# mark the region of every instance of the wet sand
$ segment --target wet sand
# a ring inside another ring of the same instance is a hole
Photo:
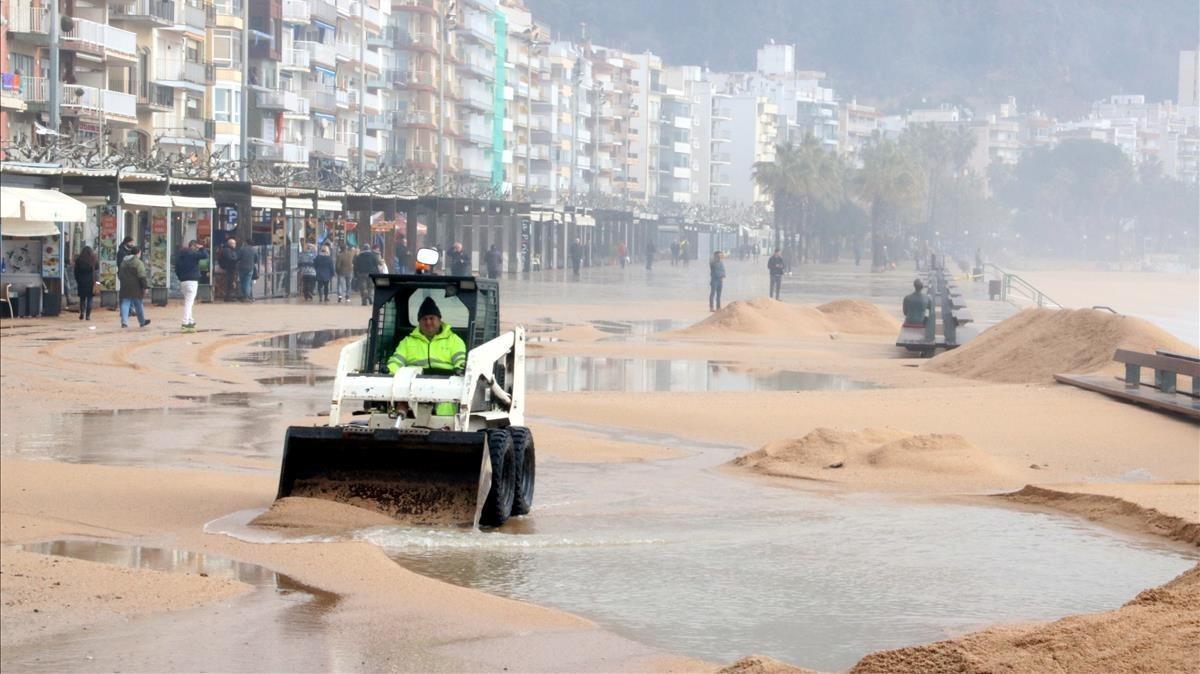
[[[649,648],[575,616],[441,583],[404,570],[371,544],[347,541],[300,545],[250,543],[202,533],[205,523],[233,512],[269,506],[275,490],[277,453],[249,459],[214,452],[205,461],[228,469],[155,468],[39,461],[19,429],[50,423],[63,410],[183,407],[198,404],[181,398],[263,392],[257,379],[285,372],[269,364],[237,360],[267,335],[365,324],[366,311],[359,306],[335,305],[300,309],[294,304],[261,303],[254,306],[199,305],[198,320],[217,329],[184,336],[164,329],[179,308],[151,309],[154,330],[122,331],[111,313],[100,310],[95,331],[71,316],[3,323],[0,485],[0,541],[6,545],[68,537],[146,541],[260,564],[339,598],[303,630],[316,635],[303,654],[322,669],[441,671],[702,671],[719,666]],[[931,480],[907,471],[878,471],[870,478],[832,481],[840,489],[954,496],[1015,491],[1030,483],[1061,491],[1109,495],[1195,523],[1200,428],[1193,424],[1075,389],[1047,384],[1000,384],[967,380],[914,367],[923,361],[898,357],[890,336],[823,333],[789,339],[774,335],[711,335],[682,342],[655,337],[614,341],[587,321],[671,319],[691,323],[707,316],[697,301],[506,304],[504,320],[534,326],[549,315],[566,326],[543,325],[537,334],[560,340],[532,345],[531,353],[724,360],[759,366],[841,374],[891,387],[857,391],[530,394],[528,404],[541,456],[572,462],[651,461],[678,455],[679,449],[635,440],[627,442],[572,426],[571,422],[653,431],[756,449],[772,442],[802,437],[820,427],[854,430],[881,428],[913,434],[959,434],[997,470],[940,472]],[[50,648],[54,637],[86,627],[103,632],[114,622],[138,615],[149,624],[191,611],[197,604],[228,605],[248,590],[234,582],[139,570],[130,573],[155,589],[119,600],[91,597],[86,612],[51,584],[57,581],[81,594],[98,583],[111,593],[123,574],[99,564],[66,560],[55,563],[3,548],[3,659],[7,670],[18,652]],[[214,437],[271,443],[256,436],[262,429],[213,428]],[[338,342],[312,351],[309,361],[332,369]],[[1096,510],[1088,516],[1115,526],[1139,527],[1131,518]],[[80,439],[119,454],[123,439]],[[144,667],[166,666],[153,651],[139,652]],[[216,669],[254,669],[246,663],[229,661]],[[1139,530],[1162,536],[1151,524]],[[198,456],[180,457],[181,467]]]

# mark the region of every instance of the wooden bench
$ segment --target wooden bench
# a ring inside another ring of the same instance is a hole
[[[974,321],[973,315],[964,307],[954,309],[953,317],[960,326]]]
[[[1200,358],[1170,352],[1151,354],[1121,349],[1115,352],[1113,359],[1125,365],[1125,377],[1114,381],[1108,377],[1066,374],[1055,374],[1056,381],[1098,392],[1123,400],[1186,416],[1200,421]],[[1177,380],[1179,376],[1189,377],[1191,381],[1191,393],[1177,391]],[[1154,384],[1146,384],[1141,381],[1141,368],[1151,368],[1154,372]]]

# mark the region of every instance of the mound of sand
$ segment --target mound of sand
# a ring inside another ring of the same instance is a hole
[[[1022,503],[1048,507],[1082,516],[1090,520],[1110,525],[1166,537],[1200,547],[1200,523],[1194,522],[1112,496],[1099,494],[1067,492],[1028,485],[1019,491],[997,496],[1002,499]]]
[[[727,336],[732,334],[779,337],[813,336],[841,332],[855,334],[889,334],[896,331],[898,322],[877,306],[865,300],[842,299],[815,307],[789,304],[767,298],[733,302],[696,324],[673,332],[673,336],[702,337]]]
[[[967,378],[1009,383],[1037,383],[1052,382],[1055,373],[1123,372],[1123,367],[1112,362],[1112,357],[1117,347],[1153,353],[1156,348],[1195,354],[1196,349],[1145,320],[1092,309],[1057,309],[1037,308],[1025,310],[985,331],[963,346],[936,356],[925,367],[933,371]]]
[[[993,457],[972,445],[962,436],[954,434],[914,434],[899,430],[870,428],[858,431],[818,428],[801,438],[775,441],[760,449],[734,459],[730,465],[765,475],[839,482],[854,485],[880,487],[892,483],[936,488],[939,479],[947,475],[972,477],[981,484],[998,484],[1010,482],[1015,476]]]
[[[717,671],[716,674],[813,674],[814,670],[800,668],[767,656],[759,655],[751,655],[742,658],[735,662]]]
[[[1162,586],[1146,590],[1117,610],[1091,615],[1073,616],[1032,627],[1005,627],[989,629],[952,640],[869,654],[849,670],[853,674],[937,673],[976,674],[987,672],[1178,672],[1196,671],[1196,646],[1200,638],[1200,564]]]
[[[287,497],[274,502],[268,510],[251,521],[249,525],[308,535],[332,535],[378,525],[396,524],[395,520],[385,514],[350,505],[322,499],[299,497]]]

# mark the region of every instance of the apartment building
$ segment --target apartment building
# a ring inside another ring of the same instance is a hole
[[[728,106],[729,116],[729,142],[724,144],[728,149],[729,156],[728,173],[730,180],[728,185],[714,186],[715,203],[730,204],[769,203],[771,197],[753,182],[753,167],[756,161],[774,161],[776,143],[779,136],[779,112],[775,103],[766,97],[750,93],[731,93],[724,104]]]
[[[839,146],[843,154],[852,166],[861,166],[861,151],[873,141],[879,128],[879,121],[882,115],[875,107],[858,103],[855,98],[839,106],[840,121],[839,126],[840,133]]]
[[[7,65],[4,72],[7,98],[20,100],[24,109],[14,101],[5,110],[8,139],[30,141],[37,135],[39,127],[50,131],[50,86],[57,86],[62,131],[83,139],[99,137],[103,129],[110,128],[116,142],[138,126],[138,90],[140,81],[137,34],[110,24],[108,3],[96,2],[63,14],[59,28],[59,73],[50,73],[50,6],[39,0],[8,0],[5,6]]]

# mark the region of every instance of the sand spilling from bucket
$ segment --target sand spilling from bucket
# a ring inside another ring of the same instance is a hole
[[[862,486],[884,487],[893,482],[934,489],[943,477],[953,476],[985,484],[1005,484],[1015,478],[1014,473],[997,460],[956,434],[917,434],[891,429],[842,430],[827,428],[818,428],[800,438],[774,441],[755,451],[734,459],[730,465],[765,475],[831,481]],[[954,480],[960,487],[963,481]]]
[[[833,333],[868,334],[892,334],[898,329],[898,321],[874,304],[866,300],[844,299],[817,306],[794,305],[767,298],[733,302],[696,324],[670,333],[674,336],[687,337],[707,337],[737,335],[784,337],[811,336]]]
[[[1165,585],[1146,590],[1117,610],[1093,615],[1074,616],[1032,627],[994,628],[955,639],[925,645],[873,653],[863,658],[849,671],[853,674],[898,673],[938,674],[943,673],[974,674],[992,672],[1195,672],[1200,632],[1200,569],[1199,564]]]
[[[268,510],[251,521],[249,525],[308,535],[333,535],[372,526],[397,524],[394,519],[383,513],[325,499],[298,497],[288,497],[274,502]]]
[[[925,367],[933,371],[967,378],[1010,383],[1049,383],[1056,373],[1124,372],[1122,366],[1111,361],[1115,350],[1121,348],[1152,353],[1158,348],[1194,354],[1197,349],[1143,319],[1090,309],[1059,309],[1037,308],[1025,310],[985,331],[966,345],[934,357]]]

